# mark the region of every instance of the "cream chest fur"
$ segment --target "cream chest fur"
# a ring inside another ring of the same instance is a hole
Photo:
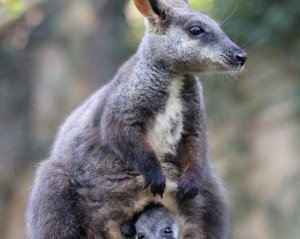
[[[180,92],[184,81],[180,78],[175,78],[171,83],[169,87],[169,97],[166,104],[164,111],[158,114],[155,119],[153,127],[148,131],[147,136],[150,144],[159,158],[161,159],[165,154],[169,153],[175,155],[178,142],[180,140],[183,129],[183,116],[182,112],[183,108],[182,101],[180,96]]]

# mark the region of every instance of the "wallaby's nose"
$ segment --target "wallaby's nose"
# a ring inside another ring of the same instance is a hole
[[[243,50],[239,49],[235,51],[234,54],[236,59],[239,63],[241,66],[245,66],[244,65],[247,59],[247,55]]]

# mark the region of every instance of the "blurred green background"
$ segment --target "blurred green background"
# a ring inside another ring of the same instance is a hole
[[[300,71],[300,0],[189,0],[192,6],[216,19],[221,24],[228,35],[248,52],[249,58],[244,73],[237,75],[206,75],[201,77],[204,85],[208,122],[208,131],[211,157],[219,174],[224,180],[229,193],[232,217],[230,239],[300,239]],[[110,80],[120,64],[126,60],[136,49],[144,29],[143,20],[130,1],[120,0],[51,0],[47,1],[29,0],[0,0],[0,238],[9,239],[24,239],[24,210],[37,163],[47,156],[59,125],[68,114],[96,89]]]

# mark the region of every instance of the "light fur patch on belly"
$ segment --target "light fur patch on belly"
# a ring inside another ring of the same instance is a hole
[[[156,153],[160,158],[164,155],[168,153],[175,155],[178,142],[179,142],[183,129],[183,119],[182,110],[183,108],[180,93],[183,84],[182,79],[174,79],[169,87],[169,97],[166,104],[164,111],[156,116],[153,127],[149,130],[147,135],[149,142],[153,148]]]

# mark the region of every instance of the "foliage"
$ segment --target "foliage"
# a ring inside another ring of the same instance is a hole
[[[232,237],[242,239],[278,239],[284,237],[290,239],[298,239],[300,234],[300,213],[299,209],[300,191],[298,184],[300,172],[299,155],[300,143],[300,96],[299,37],[300,7],[299,0],[189,0],[192,7],[216,19],[228,35],[248,52],[249,57],[244,73],[237,76],[202,76],[207,110],[209,139],[211,157],[218,172],[224,178],[226,187],[229,191],[232,215]],[[17,208],[25,205],[27,195],[26,191],[19,197],[20,189],[28,189],[30,183],[24,185],[28,176],[24,176],[26,169],[34,170],[33,160],[39,161],[46,155],[58,126],[67,115],[100,85],[108,81],[121,63],[136,49],[144,30],[143,18],[136,10],[131,0],[0,0],[0,29],[2,24],[11,21],[19,24],[8,24],[9,31],[5,31],[5,44],[1,44],[0,71],[0,106],[8,112],[1,111],[0,134],[0,149],[2,157],[0,161],[0,188],[4,188],[2,179],[6,178],[6,190],[0,190],[0,238],[24,238],[22,209]],[[31,8],[32,4],[48,2],[47,6],[36,9]],[[17,48],[10,46],[23,46]]]
[[[25,5],[24,0],[0,0],[0,7],[2,4],[2,7],[4,11],[7,15],[8,18],[15,18],[19,16],[25,9]]]
[[[286,50],[293,48],[299,41],[299,35],[300,31],[299,27],[300,15],[300,8],[299,1],[295,0],[263,0],[265,1],[255,0],[250,1],[246,0],[231,0],[225,1],[219,0],[215,0],[214,10],[214,14],[220,16],[220,13],[233,9],[229,17],[226,21],[224,25],[225,30],[236,39],[241,42],[259,43],[260,46],[267,47],[271,49]]]

